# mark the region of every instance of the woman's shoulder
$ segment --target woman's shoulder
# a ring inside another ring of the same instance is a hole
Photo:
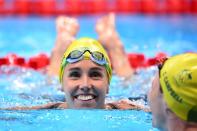
[[[106,103],[106,104],[105,108],[108,109],[113,109],[128,110],[143,110],[147,112],[150,112],[150,109],[142,105],[140,105],[134,102],[127,99],[122,99],[124,100],[120,100]]]

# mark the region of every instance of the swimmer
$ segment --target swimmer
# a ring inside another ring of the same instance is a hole
[[[109,87],[112,75],[112,70],[111,63],[106,51],[100,43],[96,40],[89,38],[81,38],[74,41],[69,45],[64,53],[60,67],[59,79],[62,86],[62,90],[64,91],[65,95],[66,102],[50,103],[45,105],[30,107],[13,107],[7,109],[16,110],[21,110],[44,109],[52,109],[56,108],[61,109],[116,109],[142,109],[146,111],[150,111],[149,110],[140,105],[138,105],[131,101],[127,100],[122,100],[115,102],[106,102],[105,99],[106,95],[109,91]]]
[[[132,68],[131,68],[125,51],[122,43],[119,37],[119,35],[115,27],[115,14],[112,13],[103,17],[98,20],[95,29],[96,27],[96,31],[98,34],[99,40],[107,50],[111,60],[112,61],[113,69],[116,75],[117,75],[124,78],[131,78],[133,72]],[[79,30],[79,24],[77,20],[77,19],[69,17],[59,16],[56,21],[57,30],[57,34],[56,43],[52,51],[50,62],[48,69],[48,74],[51,75],[57,75],[58,73],[58,69],[61,61],[61,57],[71,42],[72,42],[76,39],[76,35]]]
[[[159,71],[156,75],[154,81],[153,79],[152,87],[149,93],[148,97],[153,117],[153,126],[158,128],[163,131],[197,131],[197,53],[187,53],[172,57],[166,60],[162,66],[159,66]]]

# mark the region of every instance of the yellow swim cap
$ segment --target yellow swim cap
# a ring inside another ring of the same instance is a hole
[[[175,56],[170,58],[164,63],[163,67],[160,72],[160,83],[163,91],[164,97],[165,100],[169,108],[181,119],[186,121],[197,122],[197,54],[195,53],[185,53],[187,54],[183,54]]]
[[[110,60],[107,54],[107,53],[103,47],[97,40],[90,38],[82,38],[78,39],[72,42],[66,50],[62,59],[62,61],[60,66],[59,79],[61,84],[62,82],[63,76],[65,67],[67,66],[68,62],[66,62],[67,57],[68,57],[71,52],[76,50],[87,49],[91,51],[92,52],[99,52],[103,55],[106,60],[106,64],[104,64],[104,66],[106,70],[108,77],[109,83],[110,83],[112,75],[112,69]],[[84,53],[85,57],[83,58],[87,59],[88,56],[90,60],[90,55],[87,55],[87,53]]]

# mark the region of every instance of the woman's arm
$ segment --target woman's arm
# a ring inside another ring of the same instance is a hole
[[[17,107],[2,108],[0,110],[33,110],[48,109],[63,109],[67,108],[67,104],[64,102],[57,102],[55,103],[50,103],[42,105],[35,106],[31,106]]]

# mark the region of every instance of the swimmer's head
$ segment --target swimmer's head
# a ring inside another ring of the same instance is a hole
[[[164,65],[160,71],[160,82],[164,96],[164,100],[165,100],[169,108],[181,119],[186,121],[197,122],[197,54],[195,53],[185,53],[187,54],[183,54],[172,57],[165,61]]]
[[[104,66],[106,70],[108,77],[108,82],[110,83],[112,75],[112,69],[110,60],[107,54],[107,53],[103,47],[97,40],[90,38],[80,38],[80,39],[73,41],[69,46],[65,52],[61,63],[59,77],[60,82],[62,83],[64,71],[65,67],[69,64],[75,63],[82,60],[87,59],[88,59],[99,65]]]

